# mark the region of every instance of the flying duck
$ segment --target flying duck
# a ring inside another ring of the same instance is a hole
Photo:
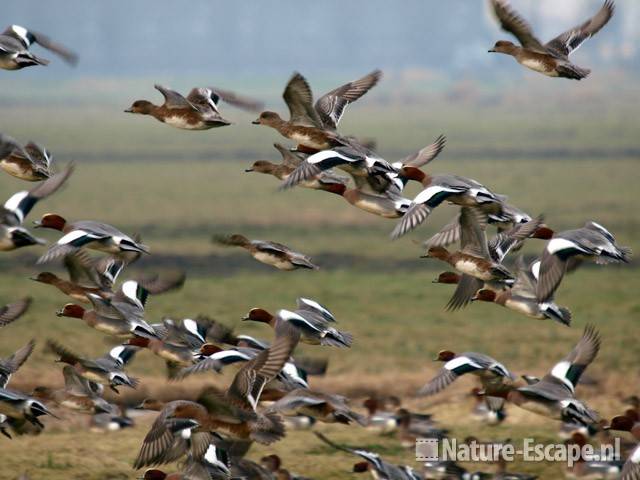
[[[53,41],[48,37],[40,33],[38,33],[17,25],[10,25],[0,36],[0,68],[7,70],[16,70],[31,66],[40,65],[46,66],[49,62],[48,60],[34,55],[28,50],[32,44],[36,43],[61,57],[63,60],[72,65],[76,64],[78,59],[77,55],[65,47]]]
[[[559,77],[578,80],[585,78],[590,74],[590,70],[573,64],[569,59],[570,54],[581,46],[583,42],[597,33],[607,24],[614,12],[615,7],[613,0],[606,0],[601,8],[595,15],[579,25],[561,34],[545,44],[536,37],[530,25],[511,8],[506,0],[491,0],[492,7],[502,28],[516,37],[522,46],[518,46],[509,41],[499,40],[489,52],[501,53],[513,56],[516,61],[527,68],[551,77]]]

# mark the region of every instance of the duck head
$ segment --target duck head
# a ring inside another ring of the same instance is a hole
[[[417,167],[407,166],[403,166],[398,173],[398,176],[403,178],[407,180],[412,180],[421,183],[427,183],[428,175],[421,170],[421,169]]]
[[[460,275],[454,272],[444,272],[439,274],[439,275],[436,279],[432,281],[432,283],[453,284],[458,284],[460,280]]]
[[[488,51],[490,53],[500,53],[512,55],[519,49],[516,45],[509,41],[501,40],[496,42],[493,48]]]
[[[200,348],[198,352],[204,356],[210,356],[216,353],[223,351],[223,349],[213,344],[209,343],[204,343]]]
[[[143,480],[165,480],[167,476],[168,475],[164,472],[160,470],[156,469],[147,469],[144,474],[143,477],[139,477]]]
[[[492,290],[486,289],[482,289],[477,291],[475,295],[471,298],[471,301],[475,301],[494,302],[496,298],[496,292]]]
[[[250,168],[245,169],[245,172],[255,172],[268,174],[272,172],[276,166],[276,165],[271,162],[264,160],[255,161]]]
[[[434,359],[434,361],[438,361],[447,362],[455,358],[456,354],[454,352],[447,350],[443,350],[439,352],[438,352],[437,356]]]
[[[369,463],[365,461],[361,462],[359,462],[353,465],[353,472],[356,473],[363,473],[368,471],[370,467]]]
[[[242,318],[243,321],[255,321],[265,323],[270,323],[273,318],[274,318],[272,314],[265,310],[260,308],[252,308],[247,315]]]
[[[47,284],[52,284],[56,282],[56,281],[60,279],[54,274],[50,272],[42,272],[37,275],[37,276],[29,278],[31,279],[31,280]]]
[[[446,261],[450,255],[447,249],[443,247],[439,246],[433,246],[435,247],[430,247],[426,254],[422,255],[421,258],[434,258]]]
[[[82,319],[86,310],[81,306],[74,304],[70,303],[66,305],[55,314],[59,317],[64,316],[64,317],[77,318]]]
[[[252,124],[259,125],[263,125],[272,126],[280,123],[283,121],[281,117],[276,112],[266,111],[261,113],[259,117],[256,120],[252,121]]]
[[[554,231],[546,225],[542,224],[537,228],[532,236],[532,238],[547,240],[551,239],[554,235]]]
[[[43,215],[40,221],[34,221],[34,228],[48,228],[57,230],[62,231],[67,223],[65,219],[61,216],[56,214],[48,213]]]
[[[150,102],[145,100],[138,100],[133,103],[129,109],[124,110],[125,113],[130,113],[147,115],[152,113],[155,110],[156,106]]]

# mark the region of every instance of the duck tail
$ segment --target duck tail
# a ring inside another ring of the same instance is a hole
[[[298,258],[294,258],[292,261],[293,264],[299,267],[308,269],[317,270],[320,268],[316,265],[311,262],[309,258],[305,257],[300,257]]]
[[[340,332],[336,330],[331,330],[322,338],[321,343],[322,345],[339,347],[342,348],[350,348],[353,342],[353,335],[348,332]]]
[[[572,315],[571,311],[565,307],[561,307],[553,303],[543,305],[544,312],[553,320],[566,326],[571,326]]]
[[[557,67],[557,69],[559,76],[570,79],[581,80],[587,77],[591,73],[591,69],[581,68],[574,65],[569,64],[567,65],[561,65]]]
[[[276,412],[266,412],[260,415],[258,419],[254,422],[251,435],[252,440],[256,441],[263,444],[268,445],[282,439],[285,435],[285,427],[282,418]]]
[[[625,263],[629,263],[631,259],[632,255],[632,250],[630,247],[622,246],[618,248],[619,252],[620,260]]]
[[[44,58],[34,55],[30,53],[18,55],[17,61],[20,65],[25,66],[37,65],[46,66],[51,62]]]

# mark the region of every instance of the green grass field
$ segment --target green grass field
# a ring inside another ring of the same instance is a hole
[[[243,170],[257,158],[278,159],[270,143],[282,140],[269,130],[245,125],[205,133],[179,132],[144,118],[123,118],[109,109],[102,119],[96,110],[60,106],[60,122],[51,122],[32,105],[26,113],[12,108],[17,131],[6,132],[23,140],[34,137],[53,150],[59,164],[74,159],[78,168],[65,189],[35,207],[28,221],[46,212],[57,212],[70,219],[97,219],[114,225],[129,233],[140,232],[153,253],[130,272],[187,269],[189,277],[183,291],[150,299],[146,320],[207,314],[246,333],[269,338],[272,333],[260,325],[242,323],[240,319],[251,307],[290,308],[298,296],[309,296],[332,308],[344,330],[353,332],[357,341],[349,351],[302,347],[305,356],[330,356],[329,376],[311,381],[314,387],[352,396],[357,407],[368,393],[396,391],[413,410],[432,412],[457,438],[472,434],[484,440],[532,436],[547,441],[554,439],[558,424],[511,407],[507,422],[492,429],[469,420],[470,401],[464,395],[474,383],[468,377],[435,398],[415,400],[414,393],[439,367],[430,360],[438,350],[481,351],[496,357],[517,373],[542,374],[573,347],[586,323],[595,323],[603,335],[603,346],[589,373],[599,381],[598,387],[581,387],[578,393],[605,417],[619,413],[621,396],[639,392],[637,323],[640,319],[638,267],[588,267],[566,278],[558,294],[557,303],[568,306],[574,313],[573,328],[527,319],[494,305],[475,305],[453,315],[442,310],[452,291],[449,287],[430,283],[445,265],[421,258],[418,242],[436,232],[456,211],[443,206],[415,233],[394,243],[387,238],[395,223],[357,210],[336,196],[303,189],[278,194],[276,179]],[[390,108],[390,117],[377,119],[378,110],[360,109],[345,131],[380,137],[381,150],[394,159],[416,150],[442,132],[449,136],[449,146],[428,170],[461,174],[478,180],[532,214],[544,213],[548,224],[558,230],[579,227],[587,220],[597,220],[616,234],[621,244],[637,249],[640,221],[635,212],[638,161],[629,155],[594,155],[594,151],[617,152],[639,146],[626,112],[605,115],[601,123],[580,121],[585,112],[565,112],[553,121],[571,127],[556,133],[535,117],[528,136],[513,126],[522,115],[516,107],[471,110],[502,121],[476,122],[457,107],[439,123],[439,105],[434,114],[413,107],[403,116],[400,107]],[[84,419],[67,416],[67,421],[47,420],[47,430],[38,437],[2,438],[0,479],[16,477],[22,470],[47,480],[136,478],[130,466],[152,417],[147,417],[127,432],[101,435],[87,432]],[[0,304],[30,294],[36,302],[24,318],[0,332],[0,355],[7,355],[34,336],[40,345],[24,368],[12,379],[12,387],[28,390],[36,384],[61,385],[60,367],[42,350],[46,338],[54,338],[82,353],[104,353],[110,344],[107,338],[73,319],[55,317],[55,311],[68,300],[55,290],[27,279],[40,270],[33,264],[44,249],[39,247],[1,254],[0,259]],[[294,432],[271,448],[257,447],[248,455],[253,459],[277,451],[291,470],[318,479],[348,479],[355,459],[333,453],[308,432]],[[322,266],[320,271],[278,272],[255,262],[239,251],[215,246],[210,239],[215,233],[242,233],[251,237],[279,241],[310,255]],[[234,373],[197,377],[183,385],[165,384],[163,362],[148,352],[140,352],[129,371],[143,380],[138,397],[170,394],[182,389],[189,394],[209,382],[227,386]],[[380,437],[358,427],[322,426],[318,428],[339,441],[373,449],[394,461],[413,465],[414,452],[402,449],[393,437]],[[513,468],[538,474],[545,479],[559,478],[559,465],[517,464]],[[27,185],[2,173],[0,180],[2,199]],[[529,257],[542,251],[543,242],[531,241],[523,250]],[[564,156],[542,155],[562,145],[574,153]],[[39,232],[52,241],[56,232]],[[518,149],[529,153],[509,158]]]

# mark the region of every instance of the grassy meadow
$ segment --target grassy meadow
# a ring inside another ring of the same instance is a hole
[[[436,397],[418,400],[413,394],[440,366],[430,360],[440,349],[486,352],[517,372],[541,375],[572,348],[587,323],[595,323],[603,336],[602,350],[589,371],[599,385],[579,387],[579,395],[606,417],[619,413],[622,397],[639,391],[637,323],[640,319],[638,266],[588,266],[565,279],[556,300],[573,310],[573,327],[527,319],[494,305],[481,304],[453,314],[442,310],[453,290],[431,282],[445,265],[422,258],[419,242],[439,230],[456,211],[451,206],[440,207],[422,228],[395,243],[387,238],[395,223],[360,211],[334,195],[302,189],[279,193],[277,179],[244,171],[255,159],[279,159],[271,143],[284,140],[270,130],[247,124],[253,116],[226,108],[237,126],[206,132],[179,132],[149,119],[119,113],[133,100],[114,85],[102,83],[92,88],[104,94],[96,105],[81,96],[80,105],[64,101],[78,85],[63,84],[56,108],[44,110],[24,86],[23,106],[2,105],[13,126],[0,129],[21,140],[35,139],[53,151],[59,166],[73,159],[77,168],[66,188],[36,206],[26,223],[52,211],[71,219],[94,219],[110,223],[129,233],[140,233],[153,252],[126,273],[186,270],[189,276],[182,291],[150,298],[146,320],[207,314],[243,332],[270,339],[272,333],[261,325],[242,323],[239,318],[254,306],[273,310],[292,307],[297,296],[309,296],[328,306],[356,340],[350,351],[302,347],[304,355],[331,358],[326,378],[311,377],[312,387],[351,396],[356,407],[371,393],[397,393],[412,410],[431,412],[459,439],[471,434],[483,439],[535,437],[545,441],[555,440],[558,424],[511,406],[508,421],[492,429],[470,419],[471,400],[465,395],[475,383],[467,377]],[[441,132],[449,137],[448,147],[427,169],[472,177],[532,214],[544,213],[546,222],[556,230],[579,227],[587,220],[596,220],[611,229],[622,244],[638,249],[640,218],[636,213],[639,144],[634,109],[621,102],[597,112],[598,102],[577,107],[561,94],[553,106],[530,105],[534,112],[527,117],[516,91],[507,91],[505,104],[493,101],[498,93],[477,94],[462,85],[447,100],[400,98],[385,90],[370,107],[355,105],[342,131],[376,138],[385,157],[394,161],[431,142]],[[25,470],[35,479],[122,479],[140,476],[130,467],[153,416],[139,417],[135,428],[103,435],[87,431],[86,418],[62,413],[66,420],[46,419],[47,430],[39,437],[2,438],[0,479],[13,478]],[[33,264],[44,248],[34,247],[0,255],[0,304],[28,294],[36,300],[25,317],[0,331],[0,355],[6,356],[34,337],[39,345],[29,361],[12,380],[11,387],[28,391],[35,385],[62,385],[61,369],[43,349],[46,338],[54,338],[82,354],[103,354],[113,342],[78,321],[54,316],[67,299],[51,287],[28,280],[41,268]],[[279,453],[290,470],[317,479],[349,479],[355,458],[331,451],[308,432],[291,432],[285,440],[271,447],[255,446],[248,456],[255,460],[268,453]],[[318,271],[279,272],[252,260],[242,251],[213,245],[210,237],[223,232],[281,242],[310,255],[322,268]],[[234,372],[197,376],[182,384],[165,383],[163,362],[148,352],[140,352],[128,370],[143,381],[139,392],[120,390],[132,402],[148,396],[192,395],[205,384],[228,385]],[[359,427],[318,425],[318,429],[338,441],[369,448],[395,462],[414,465],[414,451],[402,449],[394,436],[379,436]],[[516,464],[512,467],[548,479],[560,478],[560,464]],[[2,199],[29,185],[0,172],[0,191]],[[155,97],[147,81],[129,84],[141,98]],[[527,257],[541,253],[544,243],[533,240],[524,247]],[[603,92],[583,90],[579,98],[596,98]],[[53,242],[57,232],[37,232]],[[469,467],[489,471],[492,466],[478,465]]]

